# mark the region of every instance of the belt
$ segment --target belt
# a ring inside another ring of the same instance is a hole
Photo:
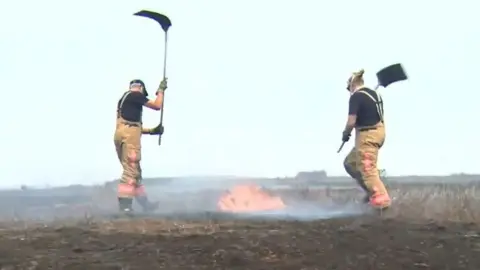
[[[366,131],[375,130],[378,128],[376,127],[365,127],[361,128],[363,127],[359,127],[356,129],[360,132]]]
[[[130,122],[124,121],[120,121],[120,123],[128,126],[135,127],[141,127],[141,124],[137,123]]]

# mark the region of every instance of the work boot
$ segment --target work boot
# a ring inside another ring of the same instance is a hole
[[[130,198],[118,198],[119,205],[119,209],[121,213],[123,213],[127,215],[132,215],[133,213],[133,209],[132,204],[133,200]]]
[[[147,196],[137,196],[136,199],[138,203],[142,208],[143,211],[147,213],[152,212],[153,212],[159,208],[159,202],[151,202],[149,201]]]

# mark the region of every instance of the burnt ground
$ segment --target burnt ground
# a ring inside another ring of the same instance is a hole
[[[395,207],[382,214],[309,221],[251,220],[211,216],[190,220],[185,218],[139,217],[131,219],[111,219],[96,217],[40,223],[31,221],[5,221],[0,226],[0,269],[130,269],[290,269],[294,270],[303,269],[386,269],[390,270],[403,269],[480,269],[480,222],[478,210],[480,197],[475,187],[404,187],[391,192],[397,197]],[[322,202],[326,197],[325,192],[304,190],[285,197],[302,196],[305,200]],[[332,195],[336,201],[353,198],[351,193],[345,193]]]

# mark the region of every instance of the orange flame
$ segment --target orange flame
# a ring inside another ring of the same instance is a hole
[[[222,196],[221,197],[217,205],[219,210],[226,212],[231,212],[235,213],[248,212],[264,211],[273,210],[278,210],[282,209],[286,207],[282,199],[279,197],[269,195],[268,193],[262,190],[259,186],[251,184],[247,184],[245,185],[240,185],[236,186]]]

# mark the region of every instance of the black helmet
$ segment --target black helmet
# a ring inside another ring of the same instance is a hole
[[[138,85],[142,86],[143,88],[143,94],[146,96],[148,96],[148,91],[147,93],[146,87],[143,81],[139,79],[135,79],[131,81],[129,85],[130,87],[135,84]]]

